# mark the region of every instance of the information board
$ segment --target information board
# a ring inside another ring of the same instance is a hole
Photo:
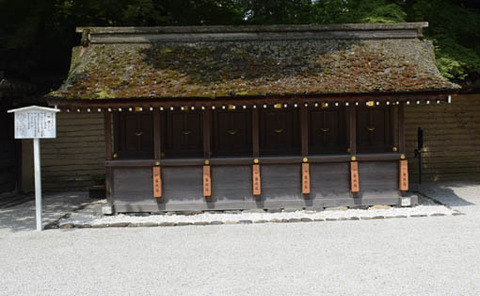
[[[30,110],[32,111],[15,112],[15,138],[18,139],[41,138],[56,138],[56,117],[54,112],[45,111],[41,110]]]

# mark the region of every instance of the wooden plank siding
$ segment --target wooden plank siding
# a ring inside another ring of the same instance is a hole
[[[466,180],[480,180],[480,94],[474,95],[460,95],[453,97],[451,104],[431,102],[427,104],[423,101],[418,105],[405,105],[405,130],[407,158],[409,159],[409,166],[410,182],[418,182],[418,159],[414,159],[414,151],[417,147],[417,128],[422,127],[424,131],[424,147],[422,173],[422,182]]]
[[[105,174],[105,153],[104,114],[95,112],[89,113],[61,112],[57,114],[57,139],[45,139],[41,141],[42,186],[44,190],[49,191],[86,190],[93,184],[92,175],[101,174]]]

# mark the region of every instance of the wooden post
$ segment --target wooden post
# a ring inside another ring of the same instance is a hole
[[[308,137],[309,132],[308,127],[309,129],[308,122],[308,111],[307,107],[303,106],[301,106],[300,111],[301,131],[301,145],[302,155],[303,157],[307,157],[309,152],[308,153],[309,148]]]
[[[112,146],[112,115],[109,111],[104,111],[105,136],[106,150],[106,160],[108,161],[112,160],[112,153],[113,155]],[[106,178],[105,182],[106,188],[106,195],[108,204],[113,205],[113,168],[109,167],[106,170]]]
[[[211,125],[212,117],[211,110],[206,110],[204,111],[203,116],[203,138],[204,158],[208,160],[211,156],[211,135],[212,123]]]
[[[257,158],[259,155],[259,112],[257,108],[253,108],[252,111],[252,145],[253,157]]]
[[[153,112],[153,125],[154,123],[153,130],[154,151],[154,156],[155,160],[160,160],[161,156],[161,116],[160,109],[159,111],[157,107]]]
[[[357,153],[357,148],[356,139],[357,135],[356,131],[357,125],[356,119],[357,121],[356,107],[354,104],[350,104],[349,111],[349,118],[350,134],[349,138],[350,142],[350,151],[351,155],[356,155]]]
[[[398,149],[399,153],[404,154],[405,154],[405,128],[404,109],[405,102],[400,102],[399,106],[398,107]]]
[[[389,114],[392,114],[392,120],[391,131],[393,132],[389,133],[392,135],[391,141],[392,139],[392,146],[396,148],[396,149],[392,150],[395,152],[399,150],[399,105],[394,105],[390,107]]]

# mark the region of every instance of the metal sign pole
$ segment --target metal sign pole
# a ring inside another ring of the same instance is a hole
[[[35,189],[36,211],[36,227],[37,231],[42,231],[42,202],[41,179],[41,175],[40,152],[40,145],[39,138],[33,138],[34,148],[34,162],[35,184]]]

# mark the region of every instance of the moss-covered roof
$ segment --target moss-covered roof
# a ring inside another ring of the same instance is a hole
[[[233,32],[197,32],[193,30],[168,34],[165,30],[143,32],[139,30],[121,32],[119,29],[101,30],[97,28],[98,36],[90,36],[91,42],[87,46],[74,47],[71,70],[67,80],[60,89],[51,93],[51,97],[75,99],[172,98],[206,98],[254,96],[267,96],[364,93],[395,93],[452,90],[458,87],[442,77],[436,67],[431,43],[420,39],[421,31],[414,27],[415,36],[405,34],[408,30],[396,24],[400,29],[383,34],[386,30],[382,27],[376,31],[369,27],[363,31],[357,24],[355,34],[350,34],[348,29],[323,31],[316,27],[308,26],[302,31],[299,26],[289,27],[296,30],[267,30],[262,33],[237,30]],[[400,31],[404,35],[394,35]]]

